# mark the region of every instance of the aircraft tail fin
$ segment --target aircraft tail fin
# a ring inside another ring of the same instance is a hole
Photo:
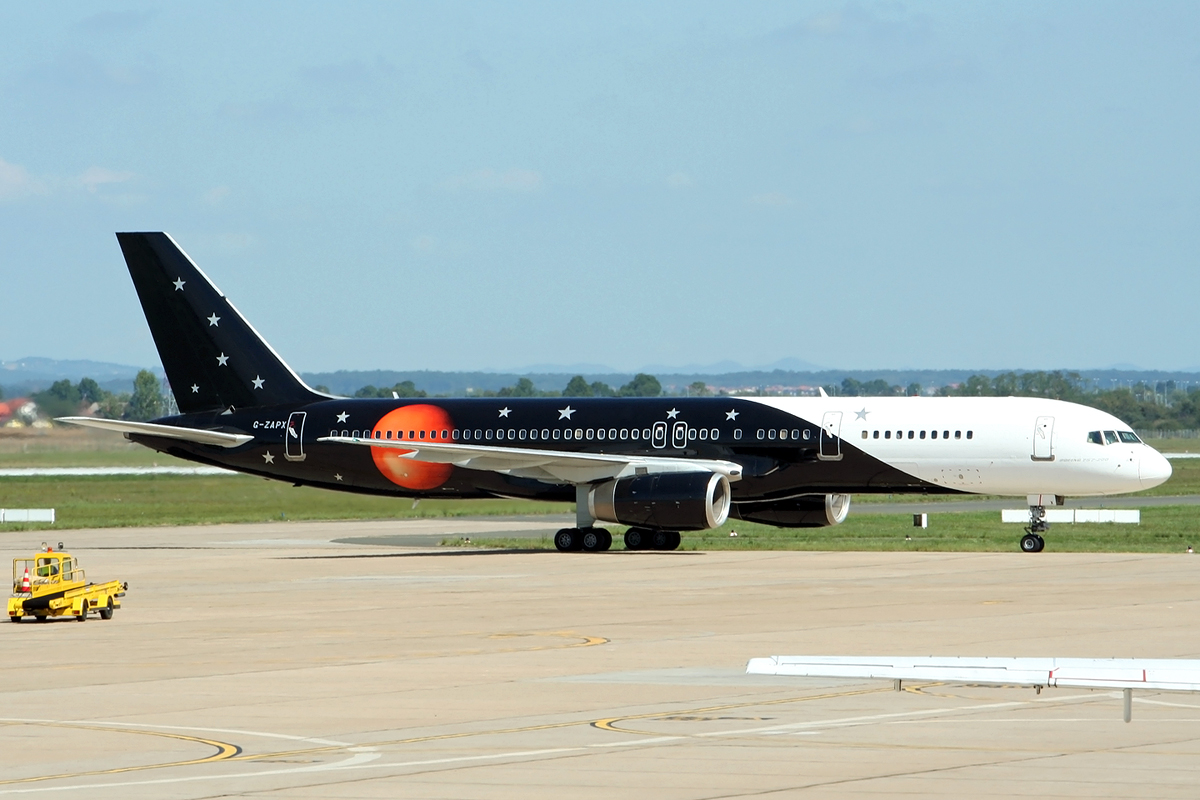
[[[230,303],[223,294],[165,232],[116,233],[177,404],[182,413],[310,402],[325,397],[308,387]]]

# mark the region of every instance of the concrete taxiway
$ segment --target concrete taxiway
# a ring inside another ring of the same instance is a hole
[[[0,625],[0,796],[123,798],[287,797],[292,798],[500,798],[650,796],[657,798],[804,797],[1194,797],[1200,784],[1200,696],[1136,692],[1132,723],[1122,723],[1119,693],[916,685],[895,693],[890,683],[785,679],[742,675],[747,658],[775,654],[885,654],[1200,657],[1200,555],[1144,555],[747,552],[559,554],[552,552],[497,553],[427,547],[433,537],[497,535],[547,524],[526,520],[413,520],[401,522],[298,523],[57,532],[95,579],[126,579],[132,588],[114,619]],[[9,557],[27,554],[45,534],[4,532],[0,538]]]

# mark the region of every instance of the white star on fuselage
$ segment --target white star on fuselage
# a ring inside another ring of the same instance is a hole
[[[727,420],[736,420],[739,413],[736,409],[726,412],[726,416]]]
[[[340,482],[343,481],[343,477],[340,473],[335,473],[335,479]]]
[[[274,457],[269,451],[264,454],[265,463],[269,464],[273,464]]]
[[[870,412],[866,410],[864,405],[864,408],[856,413],[856,419],[860,419],[865,420],[867,416]]]
[[[570,420],[572,415],[576,410],[572,408],[569,405],[563,409],[559,409],[558,411],[560,415],[559,420],[565,419]]]
[[[184,286],[186,282],[181,279],[177,279],[174,283],[175,289],[177,291],[182,291]]]
[[[193,393],[198,393],[199,389],[198,385],[194,384],[191,387],[192,394]]]
[[[221,318],[217,316],[215,312],[208,318],[207,318],[210,326],[217,326]]]
[[[217,357],[218,365],[221,366],[225,366],[229,358],[223,352]]]
[[[507,407],[505,407],[499,410],[499,416],[505,418],[509,416],[511,409]]]
[[[342,423],[346,422],[348,418],[348,412],[340,412],[336,418],[337,422]]]
[[[670,419],[675,419],[680,412],[675,408],[673,408],[667,412],[667,417]]]
[[[264,380],[260,376],[256,375],[256,378],[252,381],[254,389],[263,389]]]

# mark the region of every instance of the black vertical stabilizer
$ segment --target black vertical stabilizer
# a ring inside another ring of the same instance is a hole
[[[310,402],[324,397],[310,389],[285,363],[168,235],[162,232],[116,233],[179,410],[183,413]]]

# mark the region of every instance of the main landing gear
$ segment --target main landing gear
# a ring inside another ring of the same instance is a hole
[[[1044,506],[1029,506],[1030,512],[1030,525],[1025,528],[1025,533],[1020,542],[1022,552],[1041,552],[1045,546],[1045,541],[1041,534],[1049,530],[1049,524],[1045,518],[1046,514]]]
[[[610,550],[612,542],[612,534],[603,528],[585,527],[561,529],[557,532],[554,539],[556,549],[562,552],[576,551],[599,552]]]
[[[678,548],[681,541],[681,535],[677,532],[632,527],[627,530],[624,537],[625,545],[627,550],[651,550],[670,551]]]

